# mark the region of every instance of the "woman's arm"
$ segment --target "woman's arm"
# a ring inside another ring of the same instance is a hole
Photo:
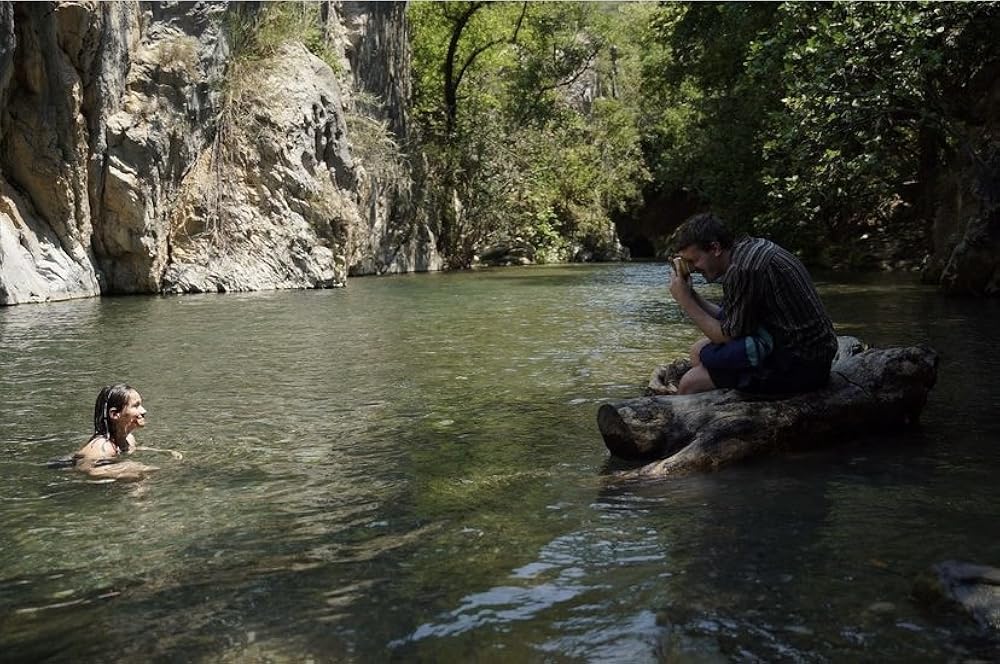
[[[179,452],[174,450],[138,445],[133,434],[129,434],[127,438],[128,448],[128,452],[131,453],[137,451],[147,451],[167,453],[171,454],[176,460],[183,460],[183,455]]]
[[[132,461],[123,461],[101,465],[85,464],[79,468],[90,477],[96,479],[110,479],[124,481],[137,481],[144,478],[152,471],[160,470],[156,467],[147,465]]]
[[[168,453],[172,455],[174,459],[179,460],[183,460],[183,454],[178,451],[170,449],[164,449],[146,446],[138,446],[138,445],[131,449],[134,451],[147,451],[164,453]]]

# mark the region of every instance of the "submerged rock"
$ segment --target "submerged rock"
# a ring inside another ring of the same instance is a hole
[[[926,573],[917,578],[913,593],[919,598],[933,603],[952,602],[962,607],[980,626],[1000,633],[1000,569],[974,563],[959,561],[944,561],[934,566]]]

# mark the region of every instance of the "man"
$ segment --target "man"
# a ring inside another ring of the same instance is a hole
[[[678,388],[680,394],[696,393],[718,388],[733,388],[756,393],[792,393],[810,391],[826,384],[838,344],[832,323],[804,266],[794,255],[767,239],[746,237],[734,242],[731,233],[717,217],[707,213],[694,216],[683,224],[676,235],[676,246],[681,257],[710,281],[720,280],[723,287],[722,307],[709,302],[693,289],[690,280],[674,271],[669,287],[671,294],[706,337],[691,348],[692,368],[682,378]]]

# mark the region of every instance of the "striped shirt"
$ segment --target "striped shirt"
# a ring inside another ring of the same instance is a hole
[[[737,241],[732,247],[729,266],[722,278],[724,319],[721,324],[722,332],[732,338],[753,335],[760,326],[773,335],[775,347],[784,349],[793,357],[804,362],[830,362],[837,351],[837,341],[833,326],[807,271],[799,259],[786,250],[766,239],[748,237]]]

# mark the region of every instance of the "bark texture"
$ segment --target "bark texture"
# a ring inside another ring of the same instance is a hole
[[[862,350],[860,342],[852,337],[840,337],[840,350],[832,368],[830,383],[821,390],[782,398],[753,396],[733,390],[719,390],[693,395],[672,396],[652,395],[603,405],[598,412],[598,424],[608,449],[618,458],[654,460],[635,470],[621,472],[622,477],[659,477],[694,471],[713,470],[749,457],[811,447],[852,435],[910,425],[918,419],[936,379],[938,355],[932,348],[921,346]],[[676,379],[690,366],[682,360],[654,371],[651,387]]]

